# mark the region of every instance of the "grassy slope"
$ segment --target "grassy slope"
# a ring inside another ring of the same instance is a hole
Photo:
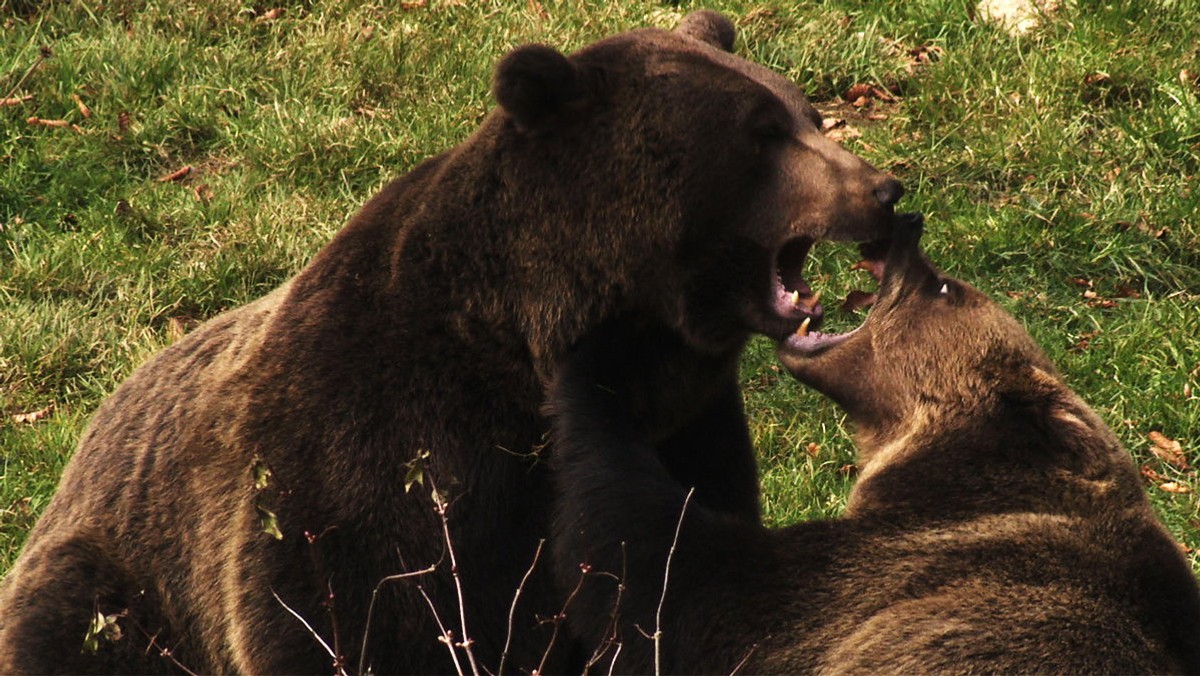
[[[426,3],[296,2],[273,20],[236,2],[176,2],[46,3],[0,0],[0,96],[32,94],[33,100],[0,111],[0,570],[6,569],[53,488],[90,411],[139,363],[195,322],[259,296],[297,270],[380,184],[467,135],[490,105],[487,89],[491,65],[512,45],[540,40],[567,50],[629,26],[672,26],[686,7],[648,3],[507,2]],[[1179,72],[1200,73],[1197,1],[1084,3],[1020,40],[972,21],[964,2],[865,3],[843,0],[820,3],[710,3],[738,19],[742,53],[786,73],[819,100],[830,101],[854,82],[880,82],[902,93],[899,102],[877,107],[886,120],[850,120],[864,135],[846,143],[873,162],[896,173],[910,189],[904,205],[929,213],[928,245],[936,261],[996,296],[1027,325],[1089,402],[1113,425],[1140,462],[1198,489],[1195,475],[1177,473],[1149,455],[1147,433],[1160,429],[1200,464],[1200,203],[1200,87]],[[852,448],[834,407],[779,375],[768,343],[756,340],[745,359],[746,397],[761,451],[768,520],[775,524],[839,513],[850,480],[837,469],[851,461]],[[1150,487],[1161,517],[1186,544],[1200,549],[1200,505],[1195,494],[1174,495]],[[828,246],[817,251],[811,271],[831,293],[849,289],[851,252]],[[941,59],[909,73],[910,48],[941,49]],[[75,122],[81,131],[27,125],[30,116]],[[15,423],[11,415],[51,407],[51,414],[34,423]],[[156,180],[187,164],[195,169],[182,183]],[[17,85],[45,45],[53,53]],[[1088,280],[1098,298],[1089,303],[1076,279]],[[77,93],[93,113],[86,119],[70,95]]]

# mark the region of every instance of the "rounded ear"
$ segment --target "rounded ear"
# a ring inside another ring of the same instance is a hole
[[[535,44],[518,47],[507,54],[496,67],[493,83],[493,95],[502,108],[524,129],[535,129],[565,106],[581,97],[582,91],[579,75],[575,66],[560,52],[548,46]]]
[[[715,11],[709,10],[699,10],[690,13],[684,18],[676,29],[678,33],[703,41],[727,52],[732,52],[734,44],[736,32],[732,22],[725,16]]]

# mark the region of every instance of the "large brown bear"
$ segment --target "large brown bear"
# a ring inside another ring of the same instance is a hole
[[[284,673],[366,668],[379,672],[441,672],[470,667],[555,671],[570,665],[552,620],[562,605],[546,565],[533,566],[539,540],[548,534],[552,501],[543,393],[565,348],[601,321],[616,316],[656,337],[635,349],[670,385],[643,393],[658,452],[677,479],[698,486],[697,502],[749,525],[759,519],[755,467],[736,383],[737,356],[751,331],[782,337],[822,310],[799,274],[808,248],[816,238],[869,239],[886,232],[900,185],[821,135],[817,113],[790,81],[730,54],[734,27],[719,14],[691,14],[676,31],[639,30],[603,40],[567,57],[544,45],[515,49],[497,66],[493,92],[500,106],[469,139],[386,187],[293,279],[266,297],[213,319],[142,367],[100,408],[0,594],[0,672],[155,671],[179,665],[201,672]],[[430,483],[446,503],[454,572]],[[436,565],[436,571],[381,584],[385,578]],[[405,491],[423,466],[424,485]]]
[[[646,424],[627,406],[626,389],[640,387],[642,364],[626,365],[626,347],[637,331],[610,325],[586,339],[561,371],[553,399],[559,510],[555,526],[555,559],[562,582],[569,589],[581,583],[566,617],[601,667],[623,673],[1101,673],[1200,673],[1200,592],[1182,553],[1152,513],[1132,460],[1097,416],[1071,391],[1019,323],[976,290],[931,268],[917,248],[920,220],[899,224],[887,257],[872,258],[872,267],[885,269],[879,301],[862,326],[848,334],[800,333],[780,343],[779,356],[796,377],[838,401],[857,426],[861,473],[842,519],[809,522],[774,531],[731,518],[692,499],[643,442]]]

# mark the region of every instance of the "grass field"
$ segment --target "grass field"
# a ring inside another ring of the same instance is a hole
[[[568,50],[618,30],[647,25],[671,27],[691,4],[520,1],[310,2],[252,5],[223,1],[0,2],[0,98],[0,147],[0,571],[6,570],[45,504],[91,412],[137,365],[200,321],[261,295],[298,270],[364,200],[388,180],[468,135],[490,106],[490,67],[509,47],[538,40]],[[973,16],[969,3],[922,0],[894,3],[836,0],[771,4],[713,1],[739,25],[738,52],[786,74],[812,95],[849,148],[902,179],[909,191],[901,206],[928,213],[926,245],[938,263],[990,293],[1022,319],[1079,391],[1156,477],[1146,485],[1161,518],[1186,546],[1200,550],[1200,480],[1153,454],[1152,431],[1177,442],[1192,466],[1200,463],[1200,17],[1198,0],[1076,1],[1019,38]],[[767,517],[773,525],[838,514],[851,481],[852,444],[835,407],[781,375],[768,342],[758,340],[744,360],[745,395],[760,451]],[[825,245],[810,260],[811,277],[831,295],[852,288],[852,250]],[[867,96],[855,107],[842,96],[859,84]]]

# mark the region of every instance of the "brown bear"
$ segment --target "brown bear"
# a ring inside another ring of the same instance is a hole
[[[753,331],[780,338],[823,311],[800,274],[807,251],[817,238],[874,239],[885,233],[901,190],[897,182],[821,135],[818,115],[792,82],[731,54],[734,27],[718,13],[690,14],[676,31],[637,30],[597,42],[570,56],[540,45],[516,48],[497,65],[493,91],[499,106],[467,140],[387,186],[292,280],[256,302],[217,316],[143,366],[101,406],[0,593],[0,672],[156,671],[182,666],[200,672],[279,673],[369,669],[379,673],[489,669],[559,671],[571,664],[554,619],[562,604],[547,565],[535,561],[540,539],[548,536],[552,499],[543,390],[565,349],[598,323],[615,316],[655,337],[636,348],[668,385],[643,397],[659,456],[679,480],[698,486],[696,502],[750,525],[758,521],[756,468],[737,389],[737,356]],[[435,509],[431,483],[445,508],[449,538]]]
[[[870,267],[884,272],[878,302],[859,329],[842,335],[803,331],[779,343],[779,356],[797,378],[828,395],[847,411],[856,427],[861,471],[844,516],[772,531],[706,507],[665,469],[645,441],[648,423],[627,406],[626,390],[641,388],[641,364],[626,365],[625,351],[638,332],[609,325],[586,338],[561,369],[548,406],[554,411],[558,497],[554,555],[561,583],[575,592],[567,621],[591,651],[591,662],[620,673],[828,673],[1200,673],[1200,590],[1180,549],[1154,517],[1132,460],[1097,416],[1072,392],[1020,324],[977,290],[930,267],[917,247],[920,219],[899,219],[886,257],[872,257]]]

